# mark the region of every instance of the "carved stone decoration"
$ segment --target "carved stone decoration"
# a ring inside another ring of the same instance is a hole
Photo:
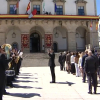
[[[53,24],[55,24],[55,20],[53,20]]]
[[[43,0],[29,0],[32,2],[36,1],[40,1],[43,2]]]
[[[1,24],[1,19],[0,21],[0,26]]]
[[[38,21],[36,20],[35,19],[35,24],[38,25]]]
[[[88,23],[90,22],[86,21],[86,25],[88,28]]]
[[[43,23],[43,21],[45,20],[41,20],[42,25]]]
[[[87,1],[83,0],[77,0],[75,1],[76,5],[78,3],[87,3]]]
[[[62,26],[62,21],[59,21],[59,25]]]
[[[79,21],[75,21],[75,24],[79,23],[77,22]]]
[[[21,1],[19,0],[5,0],[8,2],[13,1],[17,2],[15,1]]]
[[[5,24],[7,24],[7,22],[9,21],[5,20]]]
[[[84,25],[84,21],[81,21],[81,25],[83,26]]]
[[[70,24],[72,24],[72,20],[70,20]]]
[[[53,2],[61,2],[65,3],[67,1],[65,0],[53,0]]]
[[[14,20],[11,20],[11,24],[14,25]]]

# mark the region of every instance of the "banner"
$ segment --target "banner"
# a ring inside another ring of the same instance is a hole
[[[45,47],[50,48],[52,46],[53,38],[52,34],[45,34]]]
[[[21,45],[22,43],[21,47],[24,48],[29,48],[29,34],[21,34]]]

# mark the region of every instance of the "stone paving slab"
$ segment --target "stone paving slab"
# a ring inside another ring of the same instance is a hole
[[[82,83],[82,78],[80,77],[75,77],[75,75],[69,74],[68,75],[66,71],[60,71],[60,70],[59,66],[55,68],[56,78],[56,83],[54,84],[50,84],[51,78],[50,68],[48,67],[22,67],[20,73],[20,74],[14,83],[15,88],[9,88],[5,89],[10,93],[9,95],[5,95],[3,96],[3,100],[100,100],[100,83],[97,92],[99,94],[94,95],[94,94],[91,95],[87,93],[88,91],[88,84],[86,83]]]

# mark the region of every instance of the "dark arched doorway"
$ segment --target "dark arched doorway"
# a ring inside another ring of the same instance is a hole
[[[53,46],[54,52],[57,52],[57,43],[53,43]]]
[[[32,33],[30,36],[30,52],[40,52],[40,35],[39,34],[35,32],[36,33]]]

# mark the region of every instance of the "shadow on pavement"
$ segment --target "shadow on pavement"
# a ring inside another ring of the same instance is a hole
[[[68,82],[55,82],[58,84],[68,84],[70,86],[76,83]]]
[[[29,89],[34,87],[28,86],[22,86],[15,84],[14,83],[14,88],[22,88]]]
[[[14,83],[24,82],[28,83],[26,82],[32,82],[34,81],[30,81],[26,80],[27,81],[21,80],[18,80],[14,81]]]
[[[36,96],[41,97],[40,94],[36,93],[11,93],[8,95],[16,97],[28,98],[35,97]]]

